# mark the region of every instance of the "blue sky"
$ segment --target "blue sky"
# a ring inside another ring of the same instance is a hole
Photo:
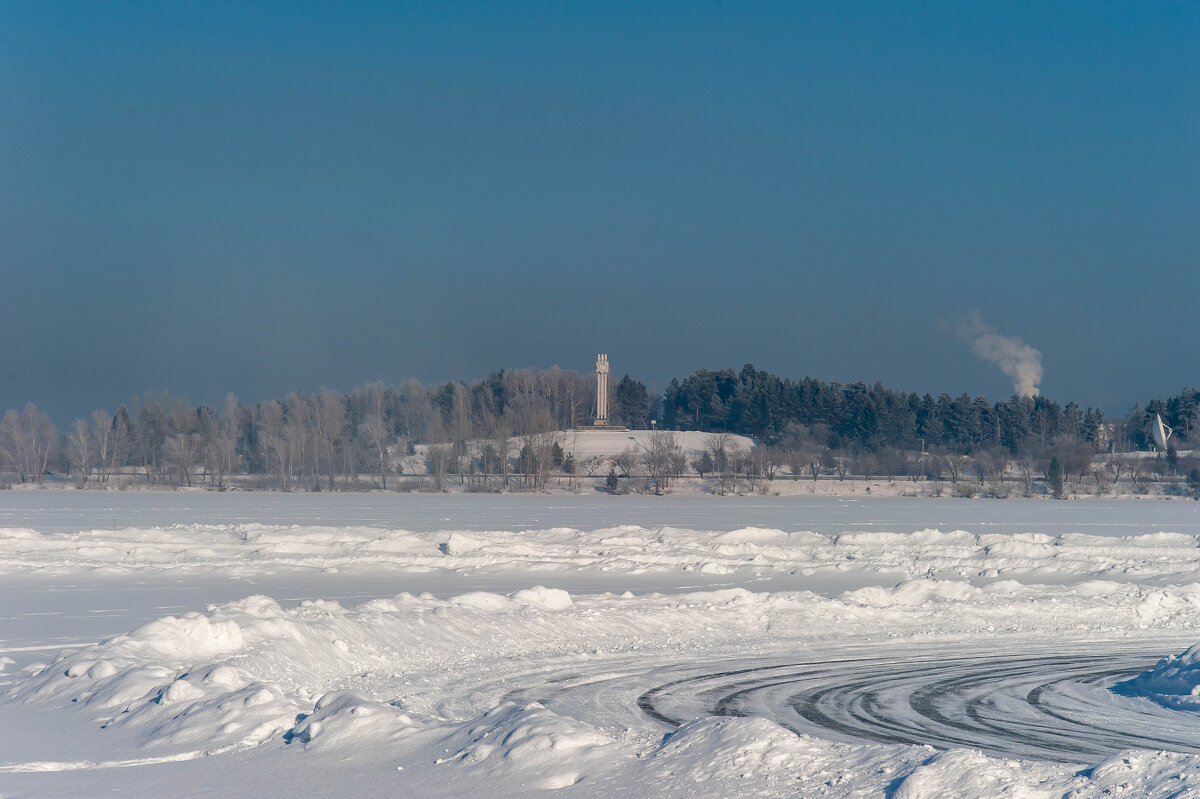
[[[361,3],[0,3],[0,410],[34,400],[64,425],[74,416],[162,387],[197,402],[219,402],[230,390],[249,403],[324,386],[479,378],[494,368],[556,365],[587,371],[605,350],[615,369],[658,385],[696,369],[752,364],[785,376],[875,382],[912,391],[1010,396],[1012,382],[953,332],[972,313],[1043,352],[1044,394],[1114,411],[1200,383],[1200,6],[1182,3],[427,4]]]

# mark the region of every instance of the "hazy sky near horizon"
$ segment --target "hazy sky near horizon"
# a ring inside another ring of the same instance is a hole
[[[874,382],[909,391],[1009,397],[1014,382],[954,331],[977,320],[1042,352],[1043,394],[1116,413],[1200,381],[1200,6],[1190,3],[280,3],[0,3],[0,410],[34,400],[60,424],[154,388],[217,404],[228,391],[251,403],[289,393],[383,381],[476,379],[499,367],[593,368],[595,354],[661,390],[669,377],[749,362],[783,376]]]

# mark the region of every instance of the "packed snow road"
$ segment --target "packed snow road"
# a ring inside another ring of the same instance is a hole
[[[1200,650],[1188,651],[1200,628],[1200,503],[888,501],[639,498],[485,497],[261,496],[15,492],[0,517],[0,630],[0,727],[23,733],[0,737],[0,796],[91,796],[116,790],[134,794],[524,796],[539,788],[583,796],[998,796],[1180,796],[1200,785]]]

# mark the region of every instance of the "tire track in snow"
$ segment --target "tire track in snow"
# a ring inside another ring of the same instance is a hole
[[[639,695],[637,705],[648,717],[675,727],[697,716],[697,711],[714,715],[767,717],[794,731],[838,740],[976,748],[988,754],[1087,764],[1128,748],[1200,753],[1200,715],[1170,710],[1145,700],[1118,696],[1107,689],[1114,683],[1153,666],[1162,654],[1161,646],[1108,653],[1004,654],[963,657],[871,657],[797,663],[775,662],[699,675],[691,664],[690,674],[652,687]]]

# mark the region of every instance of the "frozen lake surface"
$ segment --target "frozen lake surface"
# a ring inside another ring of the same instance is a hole
[[[604,495],[312,493],[31,490],[0,494],[0,527],[28,527],[45,532],[177,524],[245,524],[369,526],[417,531],[458,530],[520,530],[567,526],[585,530],[626,524],[646,527],[669,526],[721,531],[753,526],[828,534],[867,530],[902,532],[929,528],[1007,533],[1034,532],[1055,535],[1072,532],[1120,536],[1168,530],[1194,532],[1200,522],[1200,503],[1160,499],[1122,499],[1069,501],[902,498],[749,497]]]
[[[1200,721],[1190,693],[1200,682],[1200,652],[1186,654],[1200,626],[1200,503],[1172,500],[1021,501],[873,498],[322,494],[33,491],[0,492],[0,729],[23,733],[0,735],[0,796],[91,796],[102,794],[525,796],[543,790],[578,796],[895,796],[1169,796],[1200,781]]]

